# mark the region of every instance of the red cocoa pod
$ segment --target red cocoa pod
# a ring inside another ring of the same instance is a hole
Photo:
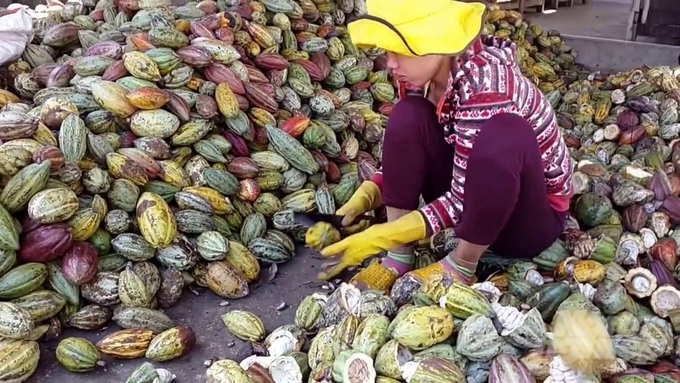
[[[258,183],[253,179],[248,178],[240,181],[240,188],[237,196],[241,199],[252,203],[258,199],[261,193],[261,189]]]
[[[21,234],[26,234],[42,226],[43,225],[30,218],[30,216],[26,215],[21,222]]]
[[[269,83],[269,80],[267,76],[253,65],[245,65],[246,68],[248,73],[249,80],[250,83],[267,84]]]
[[[379,105],[378,112],[379,113],[383,115],[388,117],[390,116],[395,105],[394,103],[386,102]]]
[[[129,74],[127,70],[124,65],[124,60],[118,60],[109,66],[102,75],[102,80],[111,81],[115,81],[121,78],[128,76]]]
[[[326,174],[327,179],[332,183],[337,183],[341,181],[342,175],[339,168],[335,162],[329,161],[328,164],[328,170]]]
[[[134,146],[134,141],[138,138],[133,132],[129,131],[124,131],[126,132],[121,132],[119,135],[121,139],[121,147],[124,148],[133,148]]]
[[[210,119],[218,115],[219,112],[217,104],[214,98],[207,95],[199,94],[196,97],[196,103],[195,107],[198,114],[202,117],[206,119]]]
[[[176,50],[175,52],[183,63],[187,64],[193,67],[205,67],[211,64],[212,60],[211,54],[204,49],[200,47],[194,46],[186,46]]]
[[[321,152],[317,150],[313,150],[309,151],[311,152],[315,160],[319,166],[320,171],[324,172],[328,172],[329,166],[329,161],[327,157]]]
[[[215,36],[220,40],[228,43],[229,44],[233,44],[234,40],[234,35],[231,29],[227,28],[218,28],[215,32]]]
[[[640,125],[632,128],[626,131],[620,136],[619,140],[619,144],[623,145],[626,144],[633,144],[640,140],[644,136],[646,132],[644,126]]]
[[[50,167],[52,171],[57,171],[64,166],[65,160],[63,152],[57,147],[48,145],[42,147],[37,151],[33,155],[33,162],[39,164],[46,160],[50,160]]]
[[[168,102],[165,106],[168,110],[174,114],[179,118],[181,122],[185,123],[191,120],[191,116],[190,107],[188,103],[181,97],[174,92],[168,92],[170,96],[170,100]]]
[[[280,128],[282,130],[294,137],[301,137],[304,132],[309,126],[311,121],[308,117],[304,116],[293,116],[284,121]]]
[[[64,64],[59,66],[52,70],[50,74],[47,79],[46,86],[47,88],[58,87],[67,87],[75,75],[74,70],[72,66],[68,64]]]
[[[241,111],[246,112],[250,109],[250,104],[248,100],[243,96],[238,94],[235,94],[236,99],[238,104]]]
[[[86,242],[76,242],[66,253],[62,260],[62,270],[66,279],[77,285],[81,285],[89,282],[96,276],[98,269],[98,254],[94,246]]]
[[[253,142],[256,144],[266,147],[269,143],[269,140],[266,134],[266,130],[262,128],[258,128],[254,127],[253,128],[255,131]]]
[[[59,64],[53,63],[45,63],[33,69],[32,74],[35,81],[40,85],[44,87],[46,86],[47,80],[50,74],[53,70],[59,66]]]
[[[247,100],[255,106],[263,109],[271,113],[276,113],[278,109],[278,104],[273,96],[267,94],[265,90],[267,88],[261,88],[254,84],[248,83],[244,83],[245,93]]]
[[[247,142],[240,136],[233,132],[225,130],[223,133],[225,137],[232,145],[231,151],[235,156],[240,157],[249,157],[250,154]]]
[[[217,84],[225,83],[236,95],[244,95],[245,91],[243,83],[229,67],[219,63],[212,63],[204,69],[204,75],[208,80]]]
[[[330,74],[331,68],[331,63],[329,58],[324,54],[326,53],[318,52],[313,54],[310,58],[312,62],[318,66],[324,79]]]
[[[212,31],[214,31],[220,29],[221,25],[222,18],[221,14],[211,14],[215,12],[207,12],[205,13],[209,15],[198,20],[199,23],[207,28]]]
[[[286,69],[290,67],[290,63],[282,55],[275,53],[262,53],[255,58],[255,62],[256,66],[264,70],[282,70]],[[314,81],[320,81],[319,79]]]
[[[295,20],[291,20],[291,30],[295,32],[304,32],[308,30],[309,28],[309,22],[303,19],[293,19]]]
[[[197,21],[193,21],[191,22],[190,23],[190,30],[193,35],[197,37],[200,37],[215,38],[214,33],[208,28],[199,22]]]
[[[237,157],[232,160],[227,166],[227,170],[239,179],[247,179],[256,177],[259,173],[259,166],[251,158],[247,157]]]
[[[56,259],[64,254],[72,246],[72,236],[71,229],[67,223],[61,222],[41,226],[21,237],[21,247],[18,253],[18,259],[22,262],[34,262],[45,263]]]

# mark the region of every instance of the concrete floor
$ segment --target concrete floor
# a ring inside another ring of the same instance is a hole
[[[614,2],[597,2],[582,4],[577,0],[573,7],[561,7],[556,10],[546,10],[543,14],[530,11],[525,14],[532,22],[540,25],[547,29],[557,30],[563,34],[616,39],[625,39],[630,5]]]
[[[190,326],[195,332],[197,340],[196,345],[187,355],[174,361],[163,363],[154,363],[156,367],[171,370],[177,377],[174,383],[199,383],[205,381],[205,361],[232,358],[243,351],[244,343],[227,332],[220,316],[233,309],[250,310],[261,318],[267,330],[271,331],[284,324],[293,323],[297,304],[306,296],[315,292],[324,292],[316,276],[321,262],[319,254],[305,249],[299,249],[297,258],[286,264],[280,266],[274,280],[251,292],[248,297],[238,300],[227,301],[217,296],[207,289],[197,288],[199,296],[187,291],[175,307],[165,311],[177,324]],[[32,383],[52,383],[57,382],[80,383],[123,383],[135,368],[146,360],[143,358],[134,360],[122,361],[103,356],[107,366],[85,374],[68,373],[56,360],[54,352],[59,341],[41,344],[41,355],[39,369],[27,382]],[[85,332],[68,329],[63,332],[59,339],[72,336],[84,337],[95,343],[109,333],[120,329],[114,324],[109,328],[102,331]],[[277,310],[283,301],[288,308]]]

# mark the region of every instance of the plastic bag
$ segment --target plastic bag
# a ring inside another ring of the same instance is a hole
[[[14,13],[7,14],[0,17],[0,65],[15,61],[22,55],[27,44],[31,42],[34,36],[32,18],[25,10],[19,10]]]

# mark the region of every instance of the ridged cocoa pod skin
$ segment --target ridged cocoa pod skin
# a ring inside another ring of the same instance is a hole
[[[98,255],[96,250],[91,244],[84,242],[76,242],[66,253],[62,260],[62,270],[67,280],[77,285],[81,285],[90,282],[95,276],[98,270]]]
[[[33,162],[38,164],[46,160],[49,160],[51,164],[49,168],[53,171],[57,171],[63,167],[65,163],[64,153],[58,147],[54,146],[43,146],[33,154]]]
[[[645,227],[648,217],[648,213],[642,205],[636,204],[628,207],[623,211],[622,218],[622,222],[626,230],[636,233]]]
[[[34,262],[45,263],[56,259],[64,254],[72,246],[72,236],[71,229],[67,223],[60,222],[55,224],[44,225],[39,227],[25,235],[21,239],[21,247],[18,253],[18,259],[22,262]]]

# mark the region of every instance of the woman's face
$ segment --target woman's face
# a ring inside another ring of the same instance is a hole
[[[387,66],[392,72],[395,77],[400,81],[407,82],[417,87],[421,87],[427,84],[437,73],[440,69],[445,57],[437,55],[432,55],[417,57],[406,56],[395,53],[387,52]]]

